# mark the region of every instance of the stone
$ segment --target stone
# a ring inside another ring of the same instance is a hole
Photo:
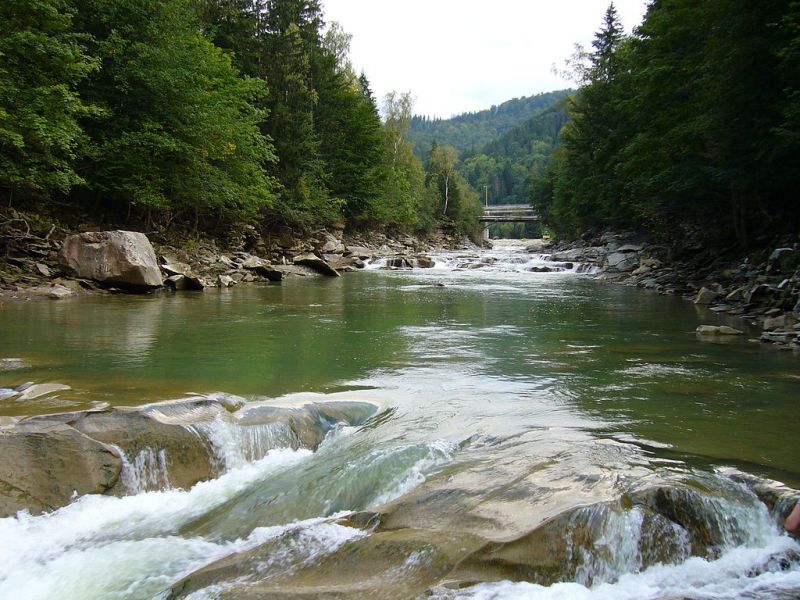
[[[176,291],[183,291],[188,289],[187,279],[184,275],[180,274],[176,274],[168,277],[164,280],[164,285],[167,287]]]
[[[785,247],[775,249],[771,254],[767,262],[767,273],[790,273],[797,269],[800,264],[800,250],[795,250],[792,248]]]
[[[35,267],[38,273],[44,277],[51,277],[52,273],[48,266],[42,263],[35,263]]]
[[[638,258],[635,252],[615,252],[608,255],[605,262],[607,271],[612,272],[623,273],[630,272],[637,268],[639,264]]]
[[[269,262],[254,256],[249,256],[240,262],[241,267],[252,272],[273,282],[280,282],[283,278],[283,274],[272,266]]]
[[[108,412],[89,413],[80,415],[71,423],[75,429],[97,441],[119,447],[131,462],[143,452],[157,455],[163,452],[167,469],[169,481],[172,486],[188,489],[197,483],[217,476],[221,470],[216,466],[217,458],[209,441],[193,431],[201,424],[210,423],[226,410],[217,404],[209,408],[207,402],[190,401],[180,405],[167,403],[136,409],[126,409],[118,408]]]
[[[375,251],[369,249],[364,247],[356,246],[347,246],[345,254],[355,256],[361,260],[365,260],[369,259],[375,255]]]
[[[227,275],[220,274],[217,279],[219,287],[226,288],[231,287],[236,284],[233,278]]]
[[[417,268],[432,268],[435,266],[435,262],[429,257],[424,255],[420,255],[415,258]]]
[[[531,272],[544,273],[548,273],[553,271],[553,269],[549,267],[545,266],[534,266],[530,268],[527,270]]]
[[[338,239],[330,233],[326,231],[321,231],[316,236],[315,250],[323,254],[343,254],[345,251],[345,245]]]
[[[162,269],[167,276],[182,275],[186,275],[191,273],[191,267],[187,264],[179,262],[169,262],[161,265]]]
[[[52,299],[59,300],[67,298],[74,296],[74,292],[68,288],[62,285],[55,285],[48,291],[47,296]]]
[[[747,289],[747,288],[743,286],[738,288],[737,288],[732,291],[726,295],[725,300],[729,302],[734,302],[738,301],[743,300]]]
[[[643,250],[644,246],[640,244],[626,244],[616,249],[616,252],[622,253],[639,252]]]
[[[759,302],[770,298],[775,294],[775,290],[770,285],[764,284],[759,284],[752,287],[744,296],[744,301],[748,304]]]
[[[696,332],[699,335],[709,335],[720,336],[735,335],[733,336],[743,335],[743,332],[737,329],[727,326],[701,325],[697,327]]]
[[[295,256],[293,260],[294,264],[307,266],[319,273],[328,276],[338,277],[341,275],[329,263],[312,253],[306,253]]]
[[[797,332],[776,332],[763,332],[760,338],[762,342],[781,344],[787,344],[797,338]]]
[[[0,464],[0,517],[8,517],[24,509],[34,514],[56,509],[69,503],[74,494],[104,493],[116,484],[120,476],[122,465],[119,455],[113,448],[90,438],[63,423],[30,423],[23,421],[12,426],[0,427],[0,455],[4,456]]]
[[[638,268],[633,271],[632,271],[631,275],[636,276],[644,275],[650,273],[652,269],[653,268],[647,265],[640,265]]]
[[[706,305],[710,304],[716,300],[719,294],[717,292],[706,287],[702,287],[699,291],[694,301],[694,304],[701,305]]]
[[[762,327],[765,331],[771,331],[784,328],[787,324],[787,317],[783,313],[778,316],[768,316],[764,320]]]
[[[69,386],[57,383],[45,383],[43,384],[34,384],[22,386],[15,391],[22,392],[15,400],[18,402],[22,402],[31,400],[50,394],[60,391],[67,391],[71,389]]]
[[[140,232],[120,231],[107,231],[103,232],[87,232],[66,237],[59,255],[59,263],[69,272],[80,278],[86,278],[128,289],[138,291],[161,287],[162,278],[154,250],[146,236]]]

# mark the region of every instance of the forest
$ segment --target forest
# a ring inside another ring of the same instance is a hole
[[[655,0],[649,4],[643,23],[630,35],[625,35],[612,2],[589,50],[577,49],[571,69],[580,88],[567,105],[570,119],[562,131],[560,144],[545,172],[532,181],[532,203],[560,235],[572,238],[591,228],[636,229],[673,241],[692,234],[708,243],[748,247],[784,233],[797,233],[800,222],[797,194],[800,171],[800,2],[780,0]]]
[[[797,198],[800,131],[800,2],[781,0],[653,0],[640,26],[626,36],[612,2],[590,48],[577,48],[568,69],[577,88],[514,99],[486,110],[444,120],[414,116],[412,92],[394,92],[376,100],[365,72],[356,73],[348,57],[351,36],[335,23],[326,24],[319,0],[6,0],[0,4],[0,206],[89,215],[98,223],[136,222],[147,228],[172,224],[210,231],[233,224],[288,225],[307,230],[323,226],[426,232],[442,226],[475,236],[482,203],[532,203],[551,230],[568,239],[597,228],[642,230],[664,239],[696,234],[710,241],[748,246],[765,236],[797,230],[800,220]]]
[[[480,201],[453,168],[448,153],[440,153],[423,168],[408,139],[413,107],[411,93],[391,93],[380,102],[373,96],[366,73],[356,74],[348,58],[350,36],[334,23],[326,25],[318,0],[5,0],[0,5],[0,198],[4,206],[91,216],[95,222],[119,223],[134,220],[147,228],[175,223],[206,232],[245,222],[267,226],[287,224],[305,229],[328,225],[427,232],[440,224],[473,234]]]

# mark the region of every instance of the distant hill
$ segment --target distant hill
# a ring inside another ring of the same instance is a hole
[[[487,145],[524,123],[534,115],[559,103],[570,94],[572,90],[562,90],[513,99],[483,111],[462,114],[448,119],[436,119],[420,116],[414,116],[411,123],[410,139],[414,146],[415,154],[424,161],[434,140],[441,145],[450,145],[456,148],[461,155],[478,153]]]
[[[478,153],[464,155],[461,170],[472,187],[483,194],[486,188],[490,204],[527,204],[530,200],[530,185],[532,176],[540,174],[545,168],[557,144],[561,130],[568,120],[565,97],[561,101],[539,112],[517,127],[508,131],[499,138],[485,145]]]

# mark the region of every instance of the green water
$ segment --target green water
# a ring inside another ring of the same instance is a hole
[[[716,323],[718,318],[684,301],[577,276],[504,272],[435,271],[406,273],[361,272],[336,279],[298,279],[280,285],[254,286],[175,295],[94,297],[56,302],[48,301],[0,304],[0,358],[20,358],[22,364],[6,361],[0,373],[0,388],[13,388],[27,381],[67,383],[73,390],[27,402],[0,401],[0,415],[21,415],[79,409],[98,401],[134,405],[218,390],[250,398],[272,398],[293,393],[371,389],[401,405],[424,392],[429,382],[464,387],[458,415],[443,410],[425,417],[435,420],[462,419],[449,427],[468,429],[483,419],[509,415],[509,428],[519,427],[520,404],[535,398],[538,411],[543,404],[562,414],[588,419],[603,435],[634,440],[656,453],[715,463],[728,463],[775,476],[790,484],[800,480],[796,410],[800,396],[800,357],[780,353],[741,338],[725,344],[699,341],[693,332],[699,323]],[[509,405],[485,405],[497,393]]]

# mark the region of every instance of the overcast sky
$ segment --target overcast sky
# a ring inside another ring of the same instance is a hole
[[[365,71],[379,100],[390,90],[411,91],[416,100],[415,113],[446,118],[459,113],[484,109],[512,98],[569,87],[573,84],[551,73],[553,63],[561,68],[577,42],[589,47],[594,34],[599,28],[609,0],[322,0],[326,21],[338,21],[352,36],[351,59],[356,69]],[[646,0],[614,0],[627,32],[640,23],[646,6]]]

